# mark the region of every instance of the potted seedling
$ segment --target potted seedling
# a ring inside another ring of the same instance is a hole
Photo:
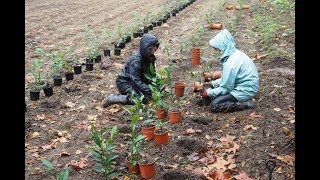
[[[85,38],[87,44],[87,48],[85,50],[86,58],[87,56],[86,63],[86,70],[92,71],[93,70],[93,65],[91,65],[91,63],[97,63],[101,61],[101,54],[100,56],[98,52],[99,42],[99,38],[94,34],[93,30],[92,30],[88,28],[86,31]],[[90,64],[89,66],[88,70],[87,68],[87,64]],[[91,69],[92,66],[92,70]]]
[[[117,48],[123,49],[125,46],[125,38],[122,36],[124,35],[123,32],[123,26],[119,20],[117,23],[117,28],[115,30],[115,34],[117,34],[118,42],[114,44],[116,49]]]
[[[126,157],[126,161],[128,166],[129,172],[136,174],[140,174],[140,172],[138,164],[137,164],[141,157],[141,146],[145,139],[143,135],[140,135],[136,133],[136,129],[138,122],[140,119],[139,113],[135,112],[137,111],[137,108],[134,106],[132,106],[128,108],[124,108],[130,115],[131,119],[131,123],[130,125],[131,131],[130,138],[129,143],[128,141],[130,147],[128,156]]]
[[[195,82],[193,86],[193,92],[199,92],[203,87],[203,76],[200,72],[200,75],[199,72],[192,71],[191,74],[191,76],[192,78],[196,78],[198,75],[199,80],[198,78],[198,81]]]
[[[133,100],[136,111],[139,115],[141,120],[142,120],[141,131],[142,129],[142,134],[145,136],[146,140],[153,140],[154,136],[155,125],[152,123],[154,122],[153,118],[153,114],[155,111],[152,107],[148,106],[147,105],[143,103],[144,98],[145,98],[143,94],[142,96],[138,97],[132,96],[132,100]]]
[[[135,32],[134,34],[133,32],[133,36],[134,38],[141,37],[142,37],[143,33],[142,28],[141,30],[142,24],[142,22],[140,14],[136,11],[135,11],[133,15],[134,19],[134,26],[133,24]]]
[[[105,28],[102,31],[102,43],[104,50],[103,49],[104,53],[104,56],[110,56],[111,48],[111,40],[113,37],[113,33],[111,33],[111,31],[109,29]]]
[[[82,65],[79,60],[79,56],[77,51],[74,46],[73,48],[72,46],[72,48],[67,47],[67,49],[68,53],[66,54],[67,62],[68,62],[72,65],[74,73],[75,74],[80,74],[82,71]]]
[[[30,100],[34,101],[39,100],[40,94],[40,92],[44,84],[43,77],[43,73],[41,72],[42,66],[44,61],[41,59],[33,59],[31,63],[31,71],[34,77],[34,81],[33,82],[29,84]]]
[[[94,64],[94,60],[96,56],[96,52],[94,48],[86,48],[84,49],[86,56],[86,71],[93,71]]]
[[[156,129],[155,129],[154,133],[154,137],[156,145],[164,145],[168,144],[169,138],[168,132],[168,128],[165,126],[167,126],[169,122],[167,121],[161,120],[159,120],[155,122]]]
[[[117,133],[117,126],[112,127],[111,131],[108,127],[103,128],[99,132],[93,124],[90,125],[91,137],[93,141],[93,144],[88,146],[87,147],[94,156],[94,158],[96,162],[96,166],[95,170],[100,173],[102,173],[105,179],[112,179],[118,176],[120,174],[116,172],[115,171],[115,166],[116,164],[115,159],[119,156],[113,151],[116,146],[114,142],[115,137]],[[110,135],[106,138],[108,131],[109,131]]]
[[[150,157],[150,156],[144,155],[146,156],[142,156],[138,163],[142,178],[147,179],[152,179],[156,174],[156,159]]]
[[[197,34],[192,34],[191,38],[192,48],[192,65],[199,65],[201,64],[200,59],[201,55],[200,57],[200,47],[198,47],[199,43],[198,40],[199,38]]]
[[[53,78],[54,86],[61,86],[62,84],[62,79],[61,72],[63,71],[64,57],[64,53],[61,51],[56,50],[58,51],[53,51],[49,56],[50,63],[51,67],[51,77]]]
[[[74,79],[74,75],[73,68],[71,64],[67,59],[62,59],[64,60],[63,63],[63,67],[65,75],[67,81],[72,80]]]

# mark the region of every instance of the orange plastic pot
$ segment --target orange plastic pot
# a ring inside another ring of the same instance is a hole
[[[215,71],[214,73],[213,71],[211,78],[213,80],[217,80],[215,79],[221,78],[221,71]]]
[[[194,82],[193,88],[193,92],[199,92],[200,89],[203,88],[203,84],[198,82],[196,82],[195,84]]]
[[[248,5],[244,5],[243,4],[242,9],[249,9],[251,7]]]
[[[185,83],[181,82],[176,82],[175,85],[174,91],[176,96],[178,97],[182,97],[184,95]]]
[[[204,78],[205,82],[207,82],[211,80],[211,76],[213,76],[209,73],[203,73]]]
[[[169,122],[172,124],[180,123],[182,118],[181,112],[170,112],[168,113],[169,115]]]
[[[221,30],[222,28],[222,24],[218,23],[213,23],[210,25],[210,29],[216,29]]]
[[[144,135],[147,140],[152,140],[154,139],[154,135],[155,127],[153,124],[151,127],[142,127],[142,131],[143,137]]]
[[[169,138],[168,134],[168,130],[164,129],[160,130],[160,129],[156,130],[154,132],[154,137],[156,145],[164,145],[168,144]]]
[[[226,8],[228,10],[233,10],[233,6],[229,5],[227,5]]]
[[[140,171],[141,173],[142,178],[146,179],[150,179],[154,177],[156,174],[156,168],[155,159],[153,162],[147,163],[143,163],[140,161],[138,162]]]
[[[157,115],[159,119],[165,119],[167,116],[167,112],[166,112],[162,109],[161,108],[157,108]]]
[[[235,6],[236,11],[237,10],[240,10],[241,9],[240,6],[236,5],[238,6]]]
[[[138,163],[134,166],[131,165],[131,161],[127,159],[130,158],[130,155],[126,157],[126,160],[128,168],[130,173],[139,174],[140,174],[140,171]],[[136,155],[133,156],[140,156],[141,158],[141,155],[136,154]]]
[[[198,47],[192,47],[192,65],[200,65],[200,48]]]

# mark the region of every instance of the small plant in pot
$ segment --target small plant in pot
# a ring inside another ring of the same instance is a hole
[[[156,174],[156,161],[157,159],[151,157],[146,154],[138,161],[139,168],[141,173],[141,177],[145,179],[152,179]]]
[[[168,144],[169,140],[168,129],[166,126],[170,123],[168,121],[160,120],[156,121],[155,124],[156,128],[154,132],[154,137],[156,145],[164,145]]]
[[[200,59],[201,55],[200,54],[200,48],[198,47],[199,43],[199,38],[197,34],[192,34],[191,38],[192,48],[192,63],[193,67],[195,65],[199,65],[201,64]]]
[[[95,170],[100,173],[102,173],[105,179],[112,179],[118,176],[120,174],[117,172],[115,172],[115,166],[116,164],[115,159],[119,156],[115,153],[114,149],[116,146],[114,142],[115,137],[117,133],[117,126],[113,126],[111,130],[107,127],[104,128],[100,130],[97,130],[95,126],[92,124],[90,125],[91,137],[93,141],[93,144],[88,146],[87,147],[94,156],[94,158],[96,162],[96,166]],[[109,131],[110,135],[106,138],[106,135]]]
[[[61,86],[62,84],[62,78],[61,73],[63,69],[64,59],[64,55],[63,51],[53,51],[49,56],[51,68],[51,75],[53,79],[54,85],[55,86]]]
[[[96,58],[99,56],[98,51],[99,43],[99,39],[89,27],[86,31],[85,38],[87,45],[88,45],[86,49],[85,48],[85,53],[87,58],[87,62],[85,63],[92,64],[90,63],[95,63],[95,61],[100,60]],[[93,66],[89,65],[91,67],[89,68],[90,70],[92,66],[92,68],[91,72],[93,70]],[[88,70],[87,68],[87,64],[86,65],[86,70]]]
[[[65,59],[64,58],[63,68],[65,73],[66,81],[69,81],[74,79],[74,75],[73,68],[70,62],[69,62]]]
[[[82,65],[79,60],[79,56],[77,50],[74,48],[68,48],[69,53],[67,54],[67,58],[68,60],[67,61],[71,64],[73,68],[74,74],[81,74],[82,72]]]
[[[198,78],[198,81],[195,82],[193,86],[193,92],[200,92],[200,91],[203,87],[203,74],[202,76],[201,72],[197,72],[193,71],[191,73],[191,77],[194,78]]]
[[[96,56],[96,52],[95,49],[91,48],[87,48],[85,49],[86,55],[86,71],[93,71],[94,64],[94,60]]]
[[[104,50],[104,56],[110,56],[111,46],[111,40],[113,37],[113,33],[110,32],[112,31],[108,30],[110,29],[104,28],[101,33],[102,35],[102,41],[101,43],[104,49],[103,52]]]
[[[42,74],[41,69],[43,62],[43,60],[41,59],[33,59],[32,62],[31,71],[34,77],[34,81],[31,83],[30,83],[28,88],[30,93],[30,100],[34,101],[39,100],[40,96],[40,92],[45,82],[43,80],[43,72]]]
[[[130,129],[131,127],[130,139],[128,142],[130,147],[129,152],[129,153],[126,159],[128,168],[130,173],[139,174],[140,174],[140,170],[138,164],[137,164],[141,157],[141,146],[145,139],[143,135],[140,135],[136,133],[136,129],[138,122],[140,119],[140,117],[138,113],[137,112],[137,107],[133,106],[132,106],[128,108],[123,108],[130,114],[131,120]]]

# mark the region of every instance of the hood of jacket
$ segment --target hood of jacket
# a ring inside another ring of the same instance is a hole
[[[226,29],[225,29],[220,32],[213,38],[209,41],[210,46],[211,46],[220,50],[222,54],[219,56],[219,60],[221,61],[225,61],[224,58],[229,56],[235,52],[236,51],[235,44],[234,40],[230,32]]]
[[[159,46],[159,43],[157,38],[152,34],[144,34],[141,39],[140,42],[140,53],[143,59],[149,59],[149,55],[151,50],[153,46]]]

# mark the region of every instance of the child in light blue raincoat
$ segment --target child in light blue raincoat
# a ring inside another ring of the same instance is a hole
[[[222,64],[222,69],[221,78],[214,80],[209,83],[210,88],[205,89],[201,92],[202,98],[210,100],[210,107],[213,112],[229,112],[241,110],[251,108],[255,108],[255,105],[252,99],[258,92],[259,82],[259,78],[257,69],[254,63],[251,58],[241,51],[235,48],[235,44],[234,40],[232,36],[228,30],[225,29],[220,32],[213,38],[209,42],[210,46],[211,46],[217,51],[221,53],[219,59]]]

